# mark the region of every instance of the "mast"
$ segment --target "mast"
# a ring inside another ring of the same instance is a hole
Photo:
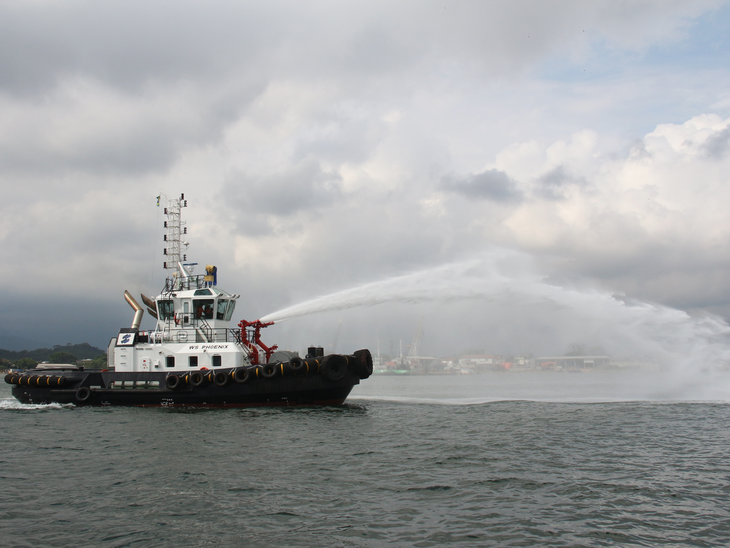
[[[168,219],[163,223],[168,232],[163,236],[166,246],[163,251],[164,259],[163,267],[169,271],[173,271],[167,276],[169,280],[174,277],[175,273],[180,270],[179,275],[183,277],[189,275],[182,268],[182,262],[187,260],[186,254],[182,253],[183,245],[186,250],[189,244],[186,242],[182,241],[182,236],[187,234],[186,222],[181,220],[181,207],[187,207],[187,200],[184,199],[184,192],[178,199],[168,200],[168,205],[163,210]]]

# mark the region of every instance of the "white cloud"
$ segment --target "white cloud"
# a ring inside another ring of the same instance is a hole
[[[86,290],[116,303],[118,289],[130,278],[140,291],[154,292],[162,230],[151,204],[158,192],[189,195],[191,256],[220,265],[223,278],[246,285],[252,313],[263,314],[295,300],[467,257],[495,244],[534,252],[551,275],[593,278],[627,293],[689,308],[713,307],[725,313],[727,286],[718,273],[727,266],[727,223],[722,218],[728,158],[727,99],[728,72],[722,66],[700,70],[640,64],[641,55],[657,44],[671,44],[690,36],[693,20],[721,3],[700,1],[576,2],[414,3],[180,2],[173,11],[161,2],[30,4],[0,3],[0,241],[4,254],[0,281],[10,288],[21,277],[43,292],[77,296]],[[635,60],[624,68],[614,64],[595,79],[549,73],[556,58],[576,70],[609,63],[612,54]]]

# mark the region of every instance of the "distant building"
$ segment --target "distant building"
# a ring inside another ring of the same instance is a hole
[[[468,356],[463,356],[458,360],[459,365],[466,366],[474,366],[497,365],[502,365],[502,357],[494,355],[466,355]]]
[[[590,369],[600,367],[606,367],[611,365],[611,357],[604,355],[598,355],[596,356],[563,356],[541,357],[535,358],[535,364],[538,369],[556,369],[560,370],[581,369]]]

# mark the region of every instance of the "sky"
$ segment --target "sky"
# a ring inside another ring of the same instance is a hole
[[[491,353],[562,353],[570,343],[596,344],[615,354],[636,352],[626,332],[616,338],[604,336],[642,313],[640,338],[653,338],[669,316],[674,329],[724,336],[730,316],[730,222],[726,213],[730,197],[730,3],[718,0],[381,2],[113,1],[0,1],[0,303],[0,346],[11,349],[85,342],[101,347],[133,318],[122,292],[157,294],[164,283],[162,210],[155,201],[185,194],[190,260],[218,266],[220,287],[242,295],[235,314],[249,320],[334,293],[350,299],[271,327],[267,337],[299,350],[311,343],[346,352],[364,346],[392,353],[411,346],[419,323],[422,327],[421,353],[442,355],[474,348]]]

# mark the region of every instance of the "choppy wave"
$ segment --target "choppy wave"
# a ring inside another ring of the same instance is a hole
[[[299,546],[303,548],[406,546],[436,547],[601,546],[722,546],[730,544],[729,440],[730,405],[673,403],[562,404],[508,401],[477,405],[415,405],[358,399],[358,404],[336,408],[231,410],[215,413],[170,414],[148,409],[108,408],[105,413],[6,413],[0,450],[4,546],[145,546],[163,548],[182,546]]]

